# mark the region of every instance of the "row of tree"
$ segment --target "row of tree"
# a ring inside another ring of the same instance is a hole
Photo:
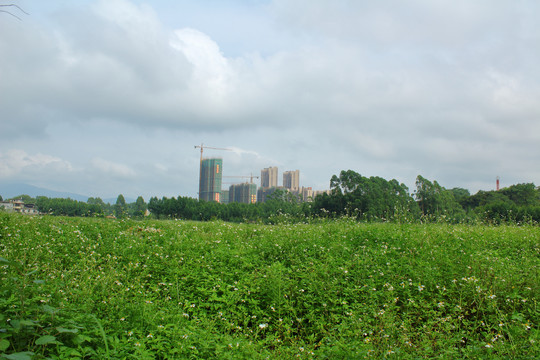
[[[312,202],[305,202],[297,196],[278,188],[264,203],[247,204],[237,203],[223,204],[201,201],[188,197],[166,198],[152,197],[147,204],[141,196],[133,203],[127,204],[123,195],[119,195],[115,204],[104,203],[100,198],[89,198],[86,203],[69,199],[40,197],[34,201],[40,212],[54,215],[75,216],[108,216],[141,218],[147,214],[160,219],[181,219],[205,221],[215,219],[234,222],[260,222],[272,223],[282,221],[302,221],[315,218],[333,218],[346,216],[366,221],[438,221],[442,220],[453,223],[479,221],[492,223],[511,222],[531,222],[540,223],[540,191],[533,183],[512,185],[499,191],[480,191],[472,196],[467,189],[460,188],[446,189],[435,181],[431,181],[419,175],[416,180],[416,190],[411,194],[406,186],[394,179],[389,181],[380,177],[365,177],[354,171],[349,170],[333,176],[330,181],[330,193],[317,196]],[[26,203],[33,200],[24,198]]]
[[[150,199],[148,208],[155,217],[200,220],[220,219],[226,221],[261,221],[270,223],[282,220],[302,221],[308,218],[333,218],[346,216],[368,221],[445,221],[454,223],[479,221],[491,223],[512,222],[533,222],[540,223],[540,191],[533,183],[512,185],[499,191],[481,191],[474,195],[470,194],[468,190],[461,188],[446,189],[436,181],[431,181],[419,175],[416,180],[416,190],[411,194],[407,186],[394,179],[389,181],[379,177],[365,177],[349,169],[333,176],[330,181],[330,193],[320,195],[311,202],[304,202],[298,197],[284,191],[275,191],[266,203],[246,204],[233,203],[225,205],[212,202],[200,202],[195,199],[186,197]]]
[[[327,210],[334,216],[347,215],[366,220],[384,219],[391,220],[407,220],[438,221],[442,220],[455,223],[462,222],[474,222],[479,221],[491,223],[497,223],[508,222],[519,223],[529,222],[540,223],[540,189],[531,183],[513,185],[498,191],[479,191],[476,195],[471,195],[468,190],[461,188],[446,189],[435,181],[431,181],[419,175],[416,180],[416,191],[410,195],[408,189],[404,184],[400,184],[395,180],[388,181],[378,177],[364,177],[353,171],[341,171],[339,176],[334,175],[331,180],[331,194],[316,197],[313,208],[315,213]]]
[[[284,191],[276,191],[266,203],[246,204],[232,203],[227,205],[210,202],[200,202],[195,199],[184,197],[159,199],[155,197],[149,200],[148,208],[157,218],[175,218],[197,220],[220,219],[226,221],[261,221],[270,223],[284,219],[301,222],[307,218],[333,218],[346,216],[368,221],[444,221],[454,223],[480,221],[490,223],[512,222],[517,223],[540,223],[540,191],[533,183],[512,185],[499,191],[480,191],[472,196],[467,189],[459,188],[446,189],[436,181],[431,181],[419,175],[416,180],[416,190],[411,194],[407,186],[394,179],[389,181],[379,177],[365,177],[354,171],[349,170],[333,176],[330,181],[330,193],[320,195],[311,202],[304,202],[298,197]]]
[[[74,200],[67,198],[51,198],[40,196],[35,199],[35,204],[40,212],[53,215],[70,216],[80,216],[78,217],[103,215],[103,209],[101,205],[88,202],[83,202]]]
[[[100,198],[90,198],[85,202],[75,200],[68,198],[50,198],[39,195],[35,200],[23,194],[23,196],[18,197],[26,203],[34,203],[40,212],[52,215],[67,216],[113,216],[119,218],[129,217],[138,218],[142,218],[145,214],[147,209],[147,205],[142,197],[138,197],[136,202],[127,204],[123,195],[119,195],[115,204],[106,203]]]
[[[161,200],[156,197],[151,198],[148,204],[149,211],[157,218],[172,218],[205,221],[217,219],[225,221],[238,222],[256,222],[260,221],[270,223],[280,221],[280,219],[288,219],[292,221],[302,221],[311,216],[311,203],[303,202],[296,196],[293,197],[285,191],[277,189],[267,199],[264,203],[247,204],[243,203],[236,203],[222,204],[214,202],[200,201],[192,198],[184,197],[171,198],[163,197]]]

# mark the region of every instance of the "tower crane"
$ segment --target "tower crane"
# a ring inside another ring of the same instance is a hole
[[[254,178],[258,179],[259,177],[260,176],[255,176],[251,174],[252,175],[247,176],[243,175],[235,176],[224,176],[222,177],[233,178],[250,178],[250,183],[253,183],[253,178]]]
[[[195,145],[194,148],[200,148],[200,161],[202,165],[203,153],[203,149],[207,149],[220,150],[229,151],[233,151],[233,149],[226,148],[222,148],[205,146],[204,145],[202,142],[201,145]]]

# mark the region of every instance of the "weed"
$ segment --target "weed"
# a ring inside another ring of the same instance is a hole
[[[0,359],[81,358],[142,359],[190,358],[401,358],[532,358],[540,352],[539,311],[539,229],[533,226],[502,226],[388,223],[361,224],[349,219],[298,224],[281,220],[276,225],[123,220],[47,217],[28,218],[14,214],[0,214]]]

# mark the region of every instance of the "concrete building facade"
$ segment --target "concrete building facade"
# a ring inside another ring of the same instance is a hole
[[[203,159],[201,163],[199,190],[199,200],[220,202],[221,198],[223,160],[220,158],[209,158],[207,159]]]
[[[15,199],[17,200],[0,201],[0,209],[9,212],[15,212],[23,214],[29,214],[34,215],[39,214],[39,212],[34,204],[25,204],[21,199]]]
[[[289,190],[294,193],[298,193],[300,189],[299,182],[299,170],[294,170],[296,171],[285,171],[283,174],[283,187]]]
[[[303,202],[311,202],[318,196],[326,193],[326,194],[330,195],[332,191],[328,190],[315,190],[314,191],[312,187],[301,187],[298,193],[299,193],[300,196]]]
[[[277,187],[278,185],[278,168],[276,167],[271,167],[261,170],[261,188],[266,188]]]
[[[252,183],[244,183],[240,184],[235,184],[230,186],[228,191],[229,195],[229,203],[235,202],[242,203],[255,203],[257,200],[257,185]]]

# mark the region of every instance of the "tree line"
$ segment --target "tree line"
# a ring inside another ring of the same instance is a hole
[[[504,222],[521,223],[540,223],[540,190],[532,183],[516,184],[497,191],[480,191],[473,195],[463,188],[446,189],[436,181],[431,181],[419,175],[416,180],[416,189],[411,193],[408,187],[394,179],[389,180],[379,177],[366,177],[352,170],[346,170],[330,178],[330,192],[320,195],[308,202],[295,195],[279,188],[263,203],[248,204],[238,203],[223,204],[203,201],[188,197],[152,197],[147,204],[140,195],[134,203],[126,203],[123,195],[119,195],[115,204],[104,203],[100,198],[89,198],[87,202],[58,198],[37,197],[34,202],[40,212],[53,215],[74,216],[113,216],[117,218],[142,218],[147,215],[160,219],[181,219],[202,221],[219,220],[234,222],[256,222],[273,223],[285,221],[303,221],[324,218],[334,218],[347,217],[365,221],[398,221],[403,222],[426,221],[443,221],[451,223],[480,222],[499,224]],[[26,203],[35,199],[23,198]]]
[[[147,209],[147,204],[140,195],[134,203],[126,203],[124,196],[120,193],[115,204],[106,203],[100,198],[90,197],[87,202],[79,201],[68,198],[50,198],[42,196],[33,199],[25,195],[18,197],[26,203],[34,203],[40,212],[46,214],[60,216],[99,217],[110,216],[120,218],[130,217],[135,218],[143,218]]]
[[[429,222],[442,221],[451,223],[482,222],[496,224],[507,222],[518,223],[540,223],[540,189],[531,183],[513,185],[498,191],[480,191],[472,196],[467,189],[459,188],[446,189],[436,181],[431,181],[419,175],[416,180],[416,189],[411,193],[406,185],[394,179],[389,180],[379,177],[365,177],[354,171],[348,170],[333,176],[330,181],[330,193],[319,195],[310,202],[303,201],[300,197],[279,189],[264,203],[246,204],[236,203],[224,204],[200,201],[188,197],[166,198],[151,197],[147,207],[155,217],[206,221],[214,219],[237,222],[246,221],[261,221],[267,223],[283,221],[303,221],[312,219],[349,217],[364,221],[394,221],[409,222],[420,221]]]
[[[365,177],[351,170],[333,176],[330,183],[331,195],[324,194],[315,199],[313,209],[315,214],[320,215],[327,213],[332,217],[347,215],[364,220],[415,221],[443,221],[452,223],[481,222],[498,224],[506,222],[519,223],[540,223],[540,190],[532,183],[516,184],[497,191],[480,191],[474,195],[470,194],[468,190],[461,188],[446,189],[436,181],[431,181],[420,175],[415,179],[416,190],[411,194],[406,186],[394,180],[388,181],[379,177]]]

